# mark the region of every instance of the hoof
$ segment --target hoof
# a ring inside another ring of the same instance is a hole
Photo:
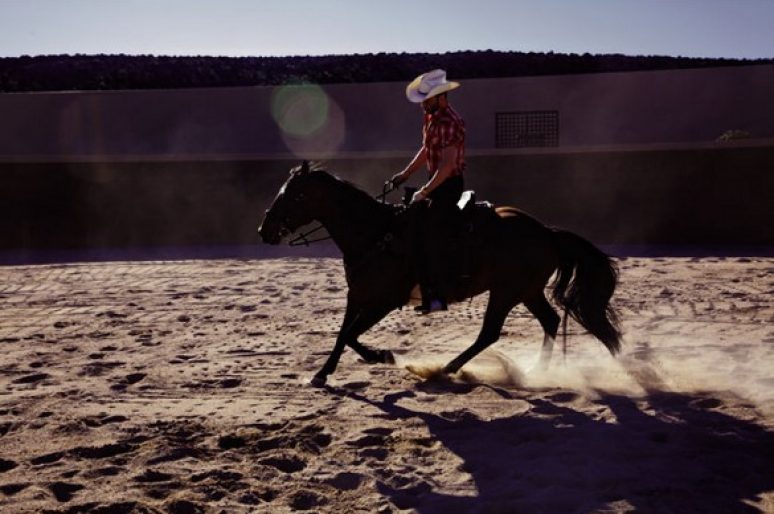
[[[314,388],[315,387],[321,388],[325,386],[327,381],[327,377],[325,376],[315,375],[310,381],[310,386],[311,384]]]
[[[363,359],[364,362],[371,365],[374,364],[395,364],[396,361],[392,352],[388,350],[376,350],[372,352],[373,358],[369,359]]]
[[[449,375],[444,372],[443,369],[437,366],[433,366],[408,364],[405,367],[409,372],[419,377],[428,381],[440,381],[444,382],[450,380]]]
[[[448,376],[456,374],[459,370],[461,366],[455,366],[450,364],[443,367],[440,372],[442,374]]]
[[[396,362],[395,358],[392,351],[387,350],[384,350],[380,351],[381,362],[385,364],[389,364],[394,365]]]

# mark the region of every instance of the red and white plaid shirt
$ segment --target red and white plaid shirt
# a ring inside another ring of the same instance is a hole
[[[425,114],[423,129],[423,145],[426,150],[427,168],[431,176],[436,172],[440,164],[442,149],[451,146],[457,147],[457,157],[451,176],[462,175],[465,168],[464,148],[465,134],[464,122],[458,113],[449,106],[444,109],[440,110],[433,114]]]

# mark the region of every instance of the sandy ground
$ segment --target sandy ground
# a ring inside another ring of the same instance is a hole
[[[306,385],[332,346],[345,306],[346,287],[340,262],[334,259],[229,260],[0,267],[0,512],[137,513],[345,512],[368,513],[613,513],[774,512],[774,317],[772,259],[699,259],[622,259],[622,281],[616,300],[625,325],[625,350],[616,360],[572,323],[565,364],[558,344],[554,365],[547,373],[524,373],[537,359],[543,332],[522,306],[512,312],[499,342],[450,381],[427,381],[409,373],[405,366],[437,366],[471,343],[479,328],[486,295],[431,317],[420,317],[406,309],[392,314],[361,339],[369,345],[398,351],[399,364],[368,366],[347,351],[327,390]]]

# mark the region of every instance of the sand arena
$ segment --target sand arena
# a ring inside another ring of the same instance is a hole
[[[407,309],[393,313],[361,338],[364,343],[398,353],[397,366],[367,366],[348,350],[325,390],[306,384],[332,347],[345,307],[346,285],[339,259],[287,259],[182,261],[0,267],[0,511],[5,512],[173,513],[324,512],[398,513],[509,512],[774,512],[774,382],[772,258],[631,258],[620,260],[621,284],[615,299],[625,330],[624,351],[616,360],[572,322],[566,364],[558,351],[548,373],[524,373],[537,358],[543,332],[522,306],[511,312],[500,341],[451,380],[425,381],[405,367],[432,369],[470,344],[479,328],[486,297],[453,306],[449,312],[422,318]]]

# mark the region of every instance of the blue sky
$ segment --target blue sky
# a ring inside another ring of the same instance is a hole
[[[444,1],[424,0],[262,0],[0,0],[0,56],[70,53],[114,53],[170,55],[310,55],[383,52],[439,52],[465,50],[553,51],[557,52],[750,58],[774,57],[774,0],[448,0]]]

